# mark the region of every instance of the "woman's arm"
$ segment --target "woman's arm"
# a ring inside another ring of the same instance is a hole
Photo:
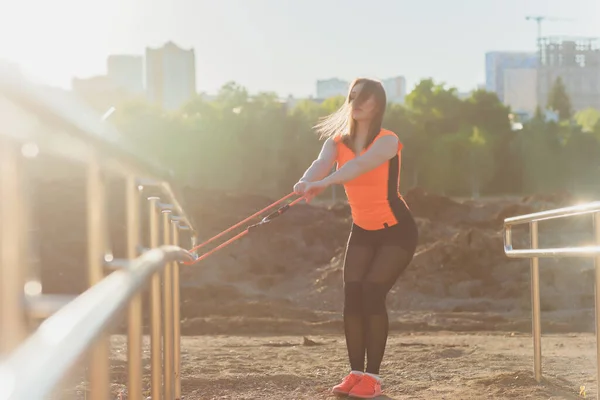
[[[336,160],[337,152],[336,144],[332,138],[328,138],[324,143],[318,156],[305,172],[299,182],[314,182],[323,179],[331,170]]]
[[[373,169],[392,158],[396,155],[400,156],[398,152],[399,144],[399,140],[397,136],[393,135],[389,135],[378,138],[364,154],[359,156],[348,162],[341,168],[332,174],[323,179],[321,182],[327,186],[334,184],[343,184]]]

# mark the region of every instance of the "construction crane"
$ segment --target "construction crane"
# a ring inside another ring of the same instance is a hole
[[[537,22],[537,41],[539,45],[539,43],[542,35],[541,28],[541,24],[543,20],[552,21],[573,21],[572,19],[558,18],[554,17],[542,16],[526,16],[526,20],[533,20]]]

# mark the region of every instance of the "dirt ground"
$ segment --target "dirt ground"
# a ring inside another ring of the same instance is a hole
[[[533,353],[531,336],[524,334],[484,332],[460,333],[442,331],[432,332],[393,333],[390,337],[381,375],[384,381],[381,400],[420,399],[459,399],[463,400],[496,399],[569,399],[596,398],[595,350],[595,336],[587,334],[547,335],[542,338],[543,381],[539,385],[533,378]],[[184,400],[230,400],[337,399],[329,391],[348,370],[344,339],[342,335],[289,336],[209,336],[183,337],[182,346],[182,390]],[[115,399],[127,399],[126,380],[126,339],[122,336],[113,336],[112,394]],[[149,398],[149,344],[146,336],[144,346],[146,391],[142,398]],[[86,384],[82,384],[63,399],[85,399]]]
[[[393,334],[390,339],[387,354],[382,369],[386,399],[480,399],[484,398],[503,399],[561,399],[578,398],[581,386],[585,386],[587,396],[593,398],[595,393],[594,340],[589,336],[548,337],[544,339],[546,380],[540,387],[532,377],[532,345],[529,336],[513,336],[488,333],[458,334],[439,332],[427,334]],[[344,339],[339,335],[309,337],[316,345],[306,346],[302,337],[210,337],[188,338],[184,340],[184,366],[182,384],[186,399],[321,399],[335,398],[328,391],[348,370]]]

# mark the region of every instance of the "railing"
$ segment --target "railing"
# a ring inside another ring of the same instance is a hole
[[[597,382],[600,386],[600,297],[598,291],[600,284],[600,201],[586,204],[508,218],[504,220],[504,245],[506,256],[514,258],[531,258],[531,264],[532,327],[534,355],[534,373],[536,381],[540,382],[542,378],[541,350],[540,288],[539,283],[539,258],[590,257],[594,257],[595,271],[595,287],[596,295],[595,299],[597,363]],[[538,222],[545,220],[582,215],[593,214],[594,228],[594,238],[595,246],[566,247],[542,249],[538,248]],[[512,226],[528,223],[530,227],[531,249],[512,249]]]
[[[83,360],[88,365],[89,399],[107,400],[110,395],[110,331],[126,313],[128,358],[128,399],[141,399],[143,394],[142,336],[143,330],[142,309],[144,290],[148,289],[150,322],[151,400],[181,399],[179,261],[192,260],[192,255],[182,248],[191,248],[195,243],[194,227],[170,184],[170,175],[127,146],[116,131],[109,124],[76,103],[47,92],[14,75],[0,68],[0,400],[45,399],[56,390],[74,367]],[[30,175],[28,165],[40,154],[67,160],[77,169],[85,169],[85,216],[87,235],[87,261],[88,289],[76,297],[44,294],[41,277],[31,265],[35,255],[30,251],[32,210],[28,188]],[[124,184],[126,216],[126,258],[114,259],[108,243],[108,222],[111,211],[107,210],[108,176]],[[149,237],[145,247],[143,237]],[[39,322],[37,329],[29,328]]]

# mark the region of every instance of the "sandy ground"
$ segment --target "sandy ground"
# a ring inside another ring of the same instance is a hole
[[[388,349],[382,368],[385,395],[379,399],[565,399],[596,398],[595,336],[590,334],[545,335],[542,342],[544,381],[538,385],[533,378],[533,358],[531,335],[508,333],[474,332],[467,334],[447,332],[426,333],[392,333],[388,343]],[[184,337],[182,341],[182,389],[185,400],[232,399],[335,399],[328,391],[348,370],[344,337],[340,335],[309,336],[307,343],[303,336],[206,336]],[[126,337],[112,336],[112,391],[115,399],[127,399],[126,385]],[[148,338],[144,337],[145,385],[148,390],[149,366]],[[85,399],[85,384],[80,384],[76,390],[62,398]],[[144,399],[150,394],[146,390]]]
[[[581,385],[585,385],[588,398],[595,393],[594,341],[592,336],[546,337],[543,343],[546,350],[544,364],[548,383],[539,387],[532,378],[532,346],[530,337],[487,334],[483,333],[466,335],[447,333],[428,334],[393,335],[390,340],[386,359],[382,367],[386,399],[453,399],[512,398],[551,399],[578,398]],[[187,399],[324,399],[336,397],[329,394],[329,390],[348,369],[343,337],[339,336],[310,337],[319,345],[304,346],[302,337],[267,337],[263,338],[221,337],[188,338],[183,342],[185,347],[183,377],[183,389]]]

